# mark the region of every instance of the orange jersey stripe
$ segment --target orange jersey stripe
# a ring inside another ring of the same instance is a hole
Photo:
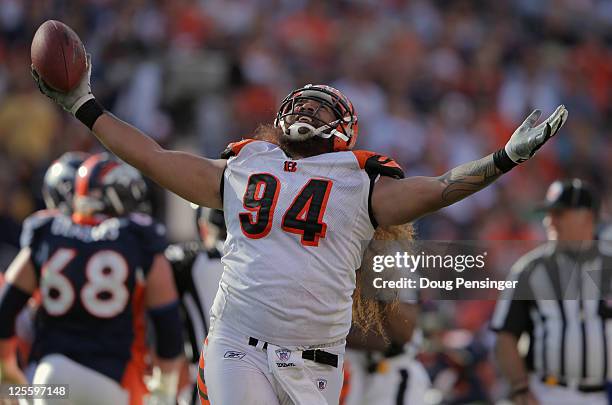
[[[201,405],[210,405],[210,401],[209,401],[207,388],[205,384],[204,377],[204,367],[205,365],[203,353],[201,353],[199,363],[198,375],[197,380],[197,385],[200,398]],[[207,344],[207,341],[204,342]]]
[[[343,369],[343,383],[340,394],[339,401],[339,405],[343,405],[346,401],[350,390],[350,381],[351,377],[349,364],[345,358]]]
[[[370,151],[359,150],[357,151],[352,151],[358,162],[360,168],[366,171],[370,177],[377,175],[395,178],[398,179],[404,178],[404,173],[399,164],[390,158]]]
[[[366,161],[370,158],[374,156],[378,156],[377,162],[382,166],[391,167],[401,169],[400,165],[392,159],[374,152],[362,150],[355,150],[357,151],[352,151],[359,163],[360,169],[365,169]]]
[[[354,154],[358,161],[359,165],[361,169],[365,169],[365,165],[367,160],[371,157],[377,155],[376,153],[370,151],[360,150],[356,150],[351,152]]]
[[[232,154],[235,156],[240,152],[243,147],[252,142],[256,140],[254,139],[243,139],[243,140],[236,142],[231,143],[227,146],[231,149]]]
[[[145,336],[145,309],[144,294],[145,290],[143,285],[137,284],[133,292],[132,305],[133,317],[134,339],[131,349],[131,358],[126,367],[121,383],[122,387],[128,391],[129,395],[129,405],[142,405],[144,398],[148,391],[144,382],[143,378],[146,367],[145,358],[146,351]]]

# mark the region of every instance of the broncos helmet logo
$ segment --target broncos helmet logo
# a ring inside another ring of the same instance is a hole
[[[81,217],[96,218],[100,219],[106,217],[124,216],[135,211],[143,211],[139,209],[146,201],[147,188],[143,178],[137,170],[105,153],[94,155],[85,161],[78,169],[76,179],[75,210]]]

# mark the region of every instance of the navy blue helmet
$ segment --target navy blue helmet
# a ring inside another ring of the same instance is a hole
[[[67,214],[72,213],[72,208],[75,185],[75,179],[78,167],[89,157],[88,153],[71,151],[65,153],[51,164],[45,173],[42,190],[42,193],[45,204],[48,209],[58,209]]]
[[[142,206],[146,203],[147,189],[146,183],[138,170],[106,153],[100,153],[90,157],[78,168],[76,179],[74,210],[81,215],[93,217],[100,215],[115,217],[128,215],[133,212],[143,212]]]

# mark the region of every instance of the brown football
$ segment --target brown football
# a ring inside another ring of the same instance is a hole
[[[61,92],[68,92],[77,86],[86,70],[86,56],[83,44],[77,34],[69,27],[60,21],[48,20],[39,27],[34,36],[31,47],[31,60],[35,69],[48,86]]]

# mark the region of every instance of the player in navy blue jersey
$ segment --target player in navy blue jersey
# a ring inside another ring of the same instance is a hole
[[[177,358],[183,350],[176,292],[169,263],[162,254],[167,245],[164,227],[145,214],[129,214],[142,191],[140,174],[134,169],[101,153],[90,158],[78,169],[75,189],[74,212],[71,217],[49,210],[33,214],[25,221],[21,238],[22,249],[7,271],[6,282],[0,295],[0,358],[4,381],[25,382],[10,354],[15,316],[36,289],[40,290],[42,304],[35,321],[35,335],[30,358],[38,363],[32,382],[50,384],[69,384],[71,403],[140,404],[146,393],[143,377],[145,362],[145,312],[146,308],[155,328],[156,349],[160,367],[164,373],[161,395],[165,395],[168,403],[174,403],[178,365]]]
[[[68,151],[52,162],[46,171],[44,177],[42,189],[42,194],[47,210],[58,210],[62,213],[69,215],[72,213],[72,204],[75,187],[75,181],[77,170],[80,166],[90,155],[84,152],[76,151]],[[27,305],[20,313],[16,321],[16,331],[19,354],[22,363],[26,363],[34,337],[34,325],[33,325],[37,310],[40,304],[39,294],[29,300]],[[33,370],[30,364],[22,366],[29,381],[33,376]]]

